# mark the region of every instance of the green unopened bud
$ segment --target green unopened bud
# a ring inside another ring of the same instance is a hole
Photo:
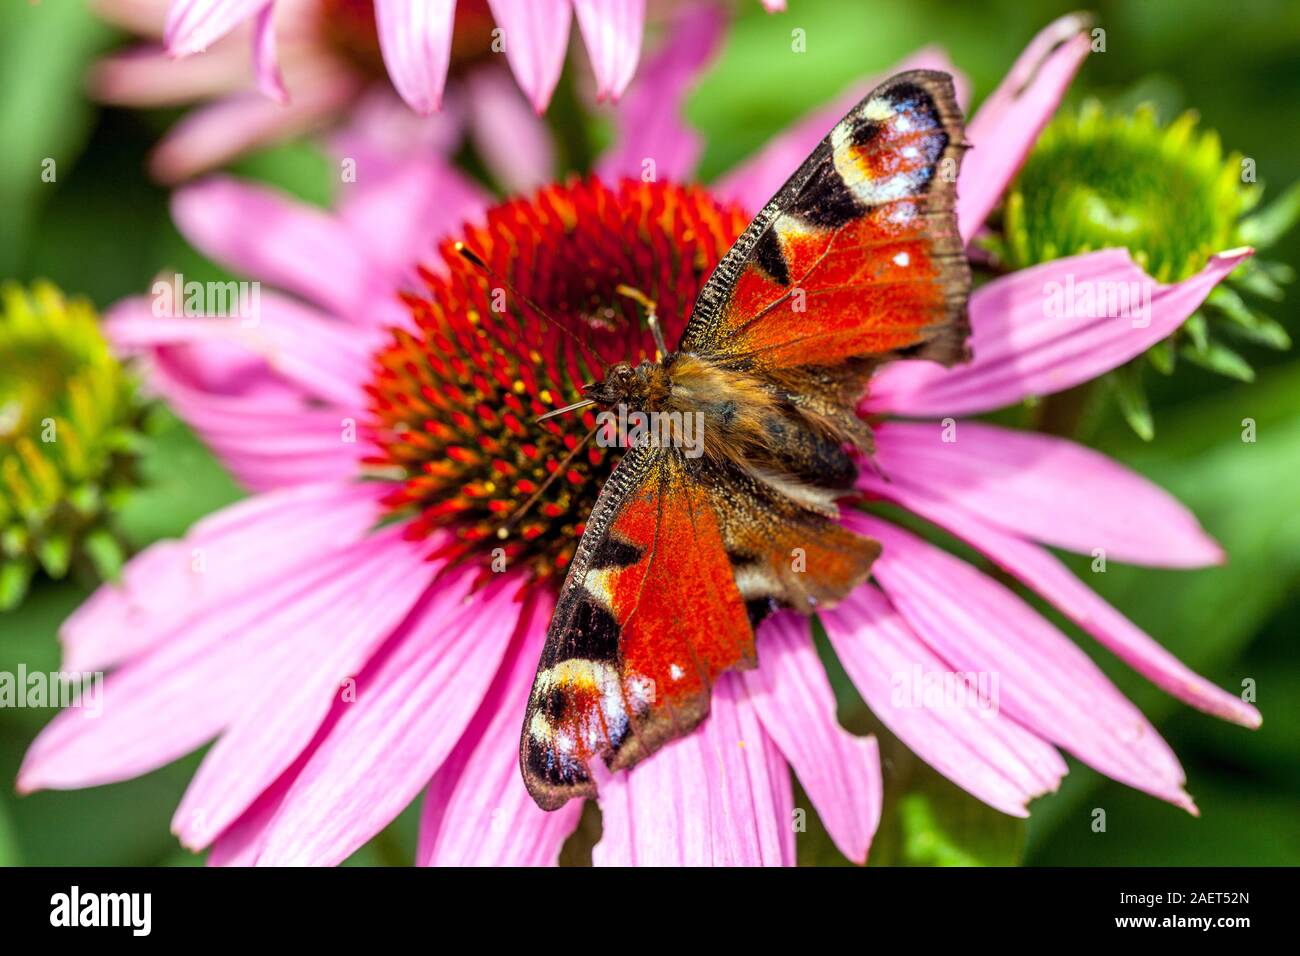
[[[136,454],[122,436],[138,434],[144,411],[135,382],[111,352],[98,327],[93,309],[85,301],[67,300],[52,285],[40,283],[29,291],[10,285],[0,290],[0,611],[17,606],[38,569],[57,579],[78,565],[98,574],[121,565],[121,550],[112,532],[108,502],[118,500],[137,483]]]

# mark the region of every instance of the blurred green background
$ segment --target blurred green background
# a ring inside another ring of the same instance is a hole
[[[1073,564],[1104,595],[1190,665],[1231,690],[1253,679],[1265,725],[1255,733],[1223,724],[1178,704],[1121,666],[1057,616],[1053,616],[1151,717],[1183,759],[1200,820],[1074,766],[1060,792],[1036,802],[1028,825],[988,810],[939,779],[882,733],[889,791],[872,863],[1181,864],[1300,863],[1300,587],[1300,355],[1252,350],[1260,380],[1246,386],[1184,364],[1176,376],[1151,382],[1156,441],[1138,441],[1105,396],[1097,396],[1077,436],[1148,475],[1190,506],[1231,555],[1227,566],[1188,573],[1112,566],[1104,576]],[[48,0],[36,7],[10,0],[0,12],[0,278],[47,278],[103,307],[142,290],[162,267],[204,279],[216,271],[185,246],[168,219],[167,194],[145,178],[144,155],[176,114],[101,109],[85,100],[82,77],[89,62],[124,39],[92,18],[78,0]],[[703,179],[724,171],[792,120],[862,75],[879,71],[922,44],[941,43],[972,81],[977,101],[988,93],[1037,29],[1073,6],[1048,0],[946,3],[931,0],[790,0],[788,14],[767,17],[753,0],[743,0],[722,56],[690,99],[688,115],[707,140]],[[1108,48],[1087,61],[1069,99],[1073,104],[1089,95],[1123,106],[1151,100],[1165,119],[1194,107],[1230,148],[1255,159],[1269,198],[1300,178],[1300,4],[1291,0],[1125,0],[1094,5]],[[171,838],[167,823],[199,758],[193,756],[139,780],[88,791],[15,797],[10,785],[0,788],[0,864],[182,864],[198,862]],[[145,463],[150,482],[122,518],[134,546],[181,533],[194,519],[238,497],[239,491],[188,432],[170,420],[156,436]],[[86,585],[43,581],[20,611],[0,617],[0,670],[57,668],[56,626],[88,592]],[[268,150],[237,163],[238,172],[278,183],[313,201],[328,202],[328,167],[314,148],[301,145]],[[22,753],[51,712],[0,708],[0,780],[13,781]],[[413,855],[416,822],[410,811],[356,856],[357,863],[407,863]],[[803,862],[842,862],[815,825],[799,847]],[[845,722],[866,729],[871,720],[841,678]],[[1300,233],[1273,251],[1272,257],[1300,267]],[[1271,309],[1296,339],[1300,332],[1293,300]],[[42,183],[38,171],[45,156],[58,160],[58,183]],[[791,53],[790,30],[806,30],[807,53]],[[1240,441],[1241,420],[1257,420],[1258,442]],[[1092,809],[1107,810],[1107,832],[1091,832]],[[590,139],[599,143],[604,129],[596,119]]]

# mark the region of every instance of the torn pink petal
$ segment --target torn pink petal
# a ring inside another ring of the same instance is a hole
[[[1028,800],[1056,789],[1068,768],[1053,747],[992,707],[929,706],[919,688],[930,682],[958,679],[952,668],[926,647],[882,593],[870,583],[857,588],[835,608],[820,615],[837,656],[872,712],[914,753],[940,773],[988,805],[1010,815],[1026,817]]]
[[[173,818],[172,829],[187,848],[202,849],[243,814],[263,790],[271,786],[311,742],[337,699],[348,700],[348,684],[409,613],[415,619],[445,617],[463,600],[468,587],[430,587],[429,582],[438,569],[424,561],[428,546],[392,548],[387,564],[362,581],[318,624],[287,635],[259,665],[274,674],[249,695],[240,712],[202,761]]]
[[[427,115],[440,109],[450,60],[455,0],[424,0],[418,3],[407,0],[375,0],[375,15],[382,54],[391,81],[405,102],[420,114]]]
[[[545,112],[562,70],[568,41],[572,8],[569,0],[487,0],[494,18],[500,29],[506,58],[519,84],[538,113]]]
[[[840,119],[885,78],[906,70],[923,69],[946,72],[953,76],[959,103],[965,103],[968,95],[966,80],[940,47],[928,47],[918,51],[888,70],[858,82],[826,106],[819,108],[770,140],[756,155],[744,161],[716,183],[711,190],[718,198],[734,201],[753,213],[761,209],[803,162]]]
[[[640,53],[645,15],[645,0],[572,0],[577,19],[596,79],[598,98],[617,100],[625,91],[635,72]]]
[[[616,773],[599,782],[604,833],[592,853],[596,866],[647,866],[794,865],[791,778],[775,746],[765,734],[738,674],[725,674],[714,687],[709,717],[695,732],[675,740],[625,773]]]
[[[973,147],[964,157],[957,190],[957,218],[962,240],[968,243],[983,225],[1059,105],[1074,76],[1090,52],[1091,40],[1085,32],[1087,18],[1074,14],[1059,19],[1039,33],[1023,53],[1001,85],[991,94],[967,126],[966,139]]]
[[[413,800],[447,758],[480,705],[519,622],[519,606],[511,599],[520,582],[498,579],[460,603],[454,612],[412,618],[356,679],[356,701],[335,704],[339,718],[302,769],[267,832],[257,865],[333,865],[342,861],[385,826]],[[478,571],[467,568],[448,573],[472,576]]]
[[[168,12],[164,30],[164,42],[171,56],[180,57],[202,52],[240,24],[252,18],[273,4],[273,0],[175,0]]]
[[[578,823],[584,801],[575,799],[556,811],[542,811],[527,792],[519,768],[518,745],[521,722],[543,646],[553,603],[543,592],[523,611],[519,632],[478,711],[456,747],[430,783],[424,799],[416,861],[420,866],[555,866],[561,848]]]
[[[224,601],[220,607],[179,625],[147,653],[128,662],[103,682],[101,713],[97,716],[82,708],[66,708],[47,725],[29,749],[19,773],[18,790],[83,788],[127,779],[149,772],[201,746],[236,718],[261,684],[270,679],[274,651],[288,633],[322,626],[362,583],[390,565],[394,547],[402,547],[394,529],[352,544],[323,559],[317,558],[264,584],[254,583]]]
[[[182,540],[159,541],[126,563],[120,583],[105,583],[59,627],[65,670],[104,670],[152,647],[182,623],[208,612],[216,613],[250,585],[248,569],[255,562],[259,577],[270,582],[355,543],[383,514],[378,500],[391,486],[385,483],[348,481],[307,484],[246,499],[197,522]]]
[[[1108,559],[1151,566],[1193,568],[1221,562],[1224,554],[1189,510],[1159,486],[1105,456],[1066,439],[963,420],[954,424],[885,422],[876,431],[875,463],[888,480],[957,506],[994,525],[1048,544],[1087,554],[1101,548]]]
[[[1007,588],[957,558],[886,522],[856,514],[845,517],[849,527],[880,541],[883,549],[871,572],[919,637],[956,671],[986,676],[994,684],[993,703],[1012,718],[1106,775],[1194,812],[1191,798],[1183,791],[1184,773],[1172,751],[1141,713],[1125,698],[1083,652]]]
[[[977,290],[970,299],[972,362],[949,369],[930,362],[914,361],[891,364],[875,378],[863,407],[864,412],[931,417],[977,414],[1019,402],[1029,396],[1052,394],[1097,377],[1136,357],[1178,329],[1215,286],[1253,252],[1247,248],[1215,255],[1201,272],[1175,285],[1160,285],[1143,272],[1124,249],[1113,249],[1052,261],[1000,277]]]
[[[878,749],[874,737],[858,737],[843,729],[837,721],[835,697],[811,639],[808,618],[785,611],[763,625],[761,636],[761,668],[743,673],[747,692],[767,733],[790,764],[837,847],[849,860],[864,864],[882,811],[882,783]]]
[[[1193,671],[1083,583],[1055,557],[1042,548],[1002,530],[964,509],[961,504],[932,497],[930,492],[872,476],[859,484],[871,494],[893,501],[968,542],[1051,603],[1133,669],[1176,698],[1211,715],[1252,728],[1260,726],[1261,718],[1256,708],[1211,683]]]
[[[685,98],[694,87],[701,71],[710,63],[721,42],[725,24],[721,11],[709,5],[688,8],[674,20],[663,43],[640,71],[634,83],[613,114],[617,132],[613,145],[596,163],[598,175],[610,182],[626,176],[639,179],[649,171],[658,179],[685,180],[692,174],[703,147],[700,138],[682,119]]]

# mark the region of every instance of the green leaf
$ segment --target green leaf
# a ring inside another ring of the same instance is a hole
[[[1191,346],[1183,349],[1183,354],[1191,361],[1213,372],[1248,383],[1254,381],[1255,373],[1250,364],[1238,353],[1219,342],[1210,341],[1202,348]]]
[[[1151,441],[1155,434],[1154,421],[1141,379],[1140,366],[1135,363],[1131,363],[1114,371],[1108,378],[1113,389],[1121,412],[1135,434],[1145,441]]]
[[[1300,181],[1297,181],[1264,208],[1239,224],[1239,235],[1244,243],[1260,248],[1267,248],[1273,245],[1295,226],[1300,217]]]
[[[1172,375],[1176,369],[1177,362],[1176,357],[1177,353],[1172,336],[1157,343],[1147,351],[1146,356],[1151,365],[1162,375]]]
[[[1268,317],[1252,311],[1238,294],[1226,285],[1220,285],[1212,290],[1208,298],[1209,303],[1219,309],[1240,336],[1258,344],[1278,350],[1290,349],[1291,344],[1290,336],[1281,324]]]

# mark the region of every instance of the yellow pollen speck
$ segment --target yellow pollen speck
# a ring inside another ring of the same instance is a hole
[[[524,393],[526,391],[526,387],[522,380],[516,380],[513,384],[512,388],[515,393],[520,394]]]
[[[548,389],[544,389],[539,392],[539,397],[541,401],[547,404],[554,404],[554,402],[551,394]]]

